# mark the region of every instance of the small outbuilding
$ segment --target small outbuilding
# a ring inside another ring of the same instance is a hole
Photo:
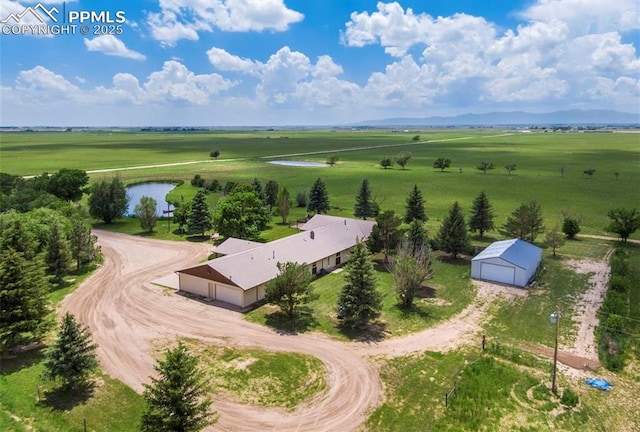
[[[542,256],[542,249],[532,244],[520,239],[512,239],[502,241],[494,242],[472,259],[471,278],[517,286],[524,287],[532,280],[541,262]]]

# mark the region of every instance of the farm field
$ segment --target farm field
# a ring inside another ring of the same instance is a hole
[[[265,406],[284,406],[292,419],[305,419],[299,408],[333,390],[334,382],[315,381],[313,391],[288,397],[273,390],[288,392],[281,357],[302,364],[295,379],[305,383],[305,374],[317,379],[323,363],[334,374],[336,358],[348,352],[358,364],[359,381],[379,373],[382,394],[374,405],[375,394],[370,394],[348,427],[363,419],[365,430],[424,430],[425,423],[437,426],[438,430],[518,430],[539,430],[547,427],[559,430],[627,430],[640,407],[632,396],[637,390],[637,359],[630,354],[630,369],[617,374],[600,372],[617,386],[611,395],[585,388],[580,378],[563,372],[560,385],[578,392],[581,404],[569,411],[548,390],[549,360],[514,348],[521,342],[550,347],[553,335],[546,315],[557,305],[570,312],[576,309],[588,286],[589,275],[576,273],[566,262],[570,260],[603,260],[616,242],[584,237],[561,246],[558,259],[545,249],[546,268],[539,287],[525,299],[482,299],[470,284],[465,260],[436,262],[436,276],[426,284],[435,287],[440,303],[421,298],[418,315],[403,314],[398,310],[388,274],[382,269],[378,276],[386,292],[383,312],[386,344],[359,345],[358,336],[337,330],[334,305],[343,277],[337,272],[313,282],[320,298],[310,305],[314,320],[294,329],[281,325],[271,306],[263,306],[241,316],[156,290],[126,291],[139,304],[152,295],[156,316],[141,316],[130,309],[123,316],[170,335],[177,324],[162,321],[161,314],[180,313],[183,321],[199,320],[192,328],[200,339],[210,341],[212,323],[218,323],[229,351],[194,345],[201,356],[212,358],[207,368],[217,368],[216,363],[256,361],[256,378],[264,387],[253,388],[243,369],[229,369],[216,376],[216,384],[232,400],[222,409],[222,428],[244,420],[239,407],[248,402],[250,414],[267,412]],[[382,210],[391,209],[402,215],[409,190],[417,183],[425,198],[429,235],[434,236],[451,203],[458,200],[467,214],[477,193],[485,190],[496,213],[496,225],[500,226],[520,203],[535,199],[541,204],[547,230],[559,224],[562,211],[581,215],[581,234],[612,235],[605,230],[609,208],[637,207],[640,151],[637,134],[609,133],[525,133],[497,131],[413,131],[407,134],[384,131],[293,131],[168,133],[134,133],[130,132],[1,133],[1,171],[25,176],[69,167],[88,170],[115,169],[91,174],[91,180],[118,176],[127,184],[153,180],[179,180],[184,182],[169,194],[170,201],[190,200],[197,190],[189,181],[196,174],[221,183],[275,180],[293,193],[307,191],[318,176],[325,180],[334,215],[352,216],[354,197],[362,179],[367,178]],[[23,420],[47,414],[46,419],[31,424],[52,430],[79,429],[78,423],[83,416],[95,417],[103,405],[112,411],[114,396],[129,400],[128,412],[138,411],[142,399],[119,381],[106,378],[95,402],[66,413],[31,401],[22,409],[16,409],[37,390],[41,353],[37,352],[1,372],[0,391],[24,380],[31,382],[26,391],[6,400],[0,412],[0,428],[28,430]],[[117,235],[107,243],[113,256],[130,266],[119,283],[142,284],[148,273],[166,271],[172,260],[136,266],[136,256],[151,256],[151,239],[186,240],[164,221],[159,221],[154,234],[143,234],[136,219],[124,218],[110,226],[98,225],[94,228],[135,235],[120,251]],[[483,355],[468,338],[470,330],[460,330],[461,338],[447,348],[416,339],[399,349],[396,342],[458,319],[467,310],[478,312],[472,328],[485,330],[491,340],[504,344]],[[140,381],[148,375],[148,360],[133,371],[118,371],[120,358],[105,371],[138,390]],[[340,158],[334,167],[315,168],[280,166],[266,163],[270,158],[324,162],[331,153]],[[564,347],[575,343],[578,322],[568,315],[559,334]],[[294,231],[275,217],[261,240],[268,241],[285,236]],[[404,170],[396,165],[386,170],[377,165],[382,157],[392,157],[407,151],[413,156]],[[449,410],[443,410],[442,396],[455,381],[462,385]],[[135,335],[128,342],[133,353],[145,358],[146,335]],[[96,430],[135,430],[138,421],[132,417]],[[88,296],[84,304],[75,300],[76,313],[95,319],[86,306],[97,300]],[[437,157],[451,158],[452,166],[443,172],[431,166]],[[120,168],[190,161],[194,164],[126,170]],[[271,357],[268,353],[281,340],[291,353]],[[503,237],[495,230],[473,244],[480,246]],[[331,407],[311,404],[314,414],[325,420]],[[640,247],[629,243],[632,265],[638,267]],[[496,168],[484,174],[475,168],[482,160],[494,163]],[[633,291],[630,317],[640,318],[637,312],[638,290]],[[305,216],[307,210],[296,207],[290,216],[291,221]],[[116,291],[117,281],[101,276],[103,284]],[[364,401],[332,400],[333,408]],[[207,195],[211,207],[222,197],[218,192]],[[213,148],[221,151],[218,161],[208,157]],[[504,165],[515,163],[518,167],[509,176]],[[253,335],[250,339],[233,339],[245,331]],[[587,168],[597,169],[591,178],[582,172]],[[145,253],[134,251],[138,243],[146,245]],[[322,353],[322,343],[338,351]],[[102,328],[99,321],[89,321],[95,330]],[[299,349],[310,357],[294,358]],[[66,291],[51,295],[58,302]],[[483,395],[483,403],[475,403],[477,393]],[[367,392],[375,392],[374,383],[368,383]],[[304,333],[298,347],[296,333]],[[110,314],[105,302],[101,313]],[[117,292],[99,294],[107,298]]]

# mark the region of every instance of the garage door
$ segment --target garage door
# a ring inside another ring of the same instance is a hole
[[[485,263],[481,263],[480,279],[492,281],[509,284],[515,284],[515,268],[511,267],[492,264]]]
[[[224,286],[220,285],[216,285],[216,298],[219,300],[239,306],[242,306],[242,290]]]

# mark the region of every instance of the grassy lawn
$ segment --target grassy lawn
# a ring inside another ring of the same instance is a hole
[[[320,392],[326,389],[323,364],[316,357],[295,353],[271,352],[255,349],[239,349],[199,344],[193,341],[188,342],[190,350],[198,356],[208,378],[211,392],[229,394],[243,403],[269,407],[280,407],[291,409]]]
[[[0,431],[83,431],[86,420],[87,430],[110,432],[115,431],[133,431],[138,429],[143,403],[142,397],[120,382],[103,375],[97,377],[96,384],[91,393],[60,394],[48,380],[41,379],[43,350],[40,349],[21,354],[16,359],[2,359],[0,382]]]
[[[472,300],[475,293],[469,279],[469,261],[459,260],[455,262],[434,260],[434,277],[430,279],[416,300],[413,309],[407,310],[398,307],[398,301],[393,286],[391,274],[378,264],[378,289],[383,295],[383,308],[379,324],[365,330],[342,329],[335,311],[340,290],[344,283],[344,273],[336,272],[320,277],[313,282],[314,291],[320,297],[303,309],[303,313],[293,321],[289,321],[275,306],[264,305],[244,315],[247,320],[283,330],[294,332],[318,330],[338,339],[349,339],[389,337],[397,337],[424,329],[450,317],[464,308]]]

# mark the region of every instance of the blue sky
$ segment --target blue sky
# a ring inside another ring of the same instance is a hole
[[[119,10],[126,17],[122,24],[97,23],[96,19],[76,24],[75,34],[35,36],[22,26],[40,24],[32,14],[10,19],[38,2],[0,0],[0,60],[0,125],[109,126],[178,125],[209,126],[282,125],[328,125],[396,117],[421,117],[515,110],[545,112],[568,109],[612,109],[640,114],[640,13],[638,0],[435,0],[384,2],[361,0],[169,0],[40,2],[48,10],[69,11],[108,12],[113,20]],[[81,34],[81,24],[88,25],[89,34]],[[50,18],[44,25],[57,25]]]

